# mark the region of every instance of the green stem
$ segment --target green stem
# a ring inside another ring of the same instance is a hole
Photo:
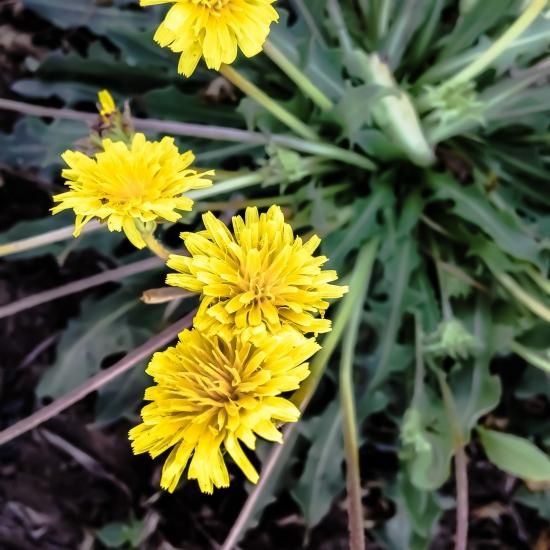
[[[506,273],[494,270],[493,273],[498,280],[516,299],[522,303],[535,314],[545,321],[550,322],[550,309],[527,292],[509,275]]]
[[[61,241],[69,239],[73,236],[74,229],[74,225],[72,225],[47,232],[43,234],[15,241],[11,243],[0,245],[0,257],[6,256],[30,250]],[[95,231],[103,227],[97,222],[92,221],[82,228],[81,235]]]
[[[292,63],[289,59],[282,51],[278,49],[272,41],[268,40],[264,44],[263,49],[264,53],[299,87],[305,95],[309,97],[314,103],[324,111],[329,111],[334,107],[333,103],[297,66]]]
[[[446,87],[453,87],[471,80],[485,70],[497,57],[501,55],[518,36],[522,34],[546,6],[548,0],[533,0],[527,8],[513,24],[506,30],[502,36],[498,39],[482,54],[470,65],[465,68],[445,83],[442,85]]]
[[[539,368],[550,374],[550,360],[543,357],[537,353],[530,349],[515,341],[510,342],[510,349],[530,364]]]
[[[422,402],[424,395],[424,388],[425,368],[423,356],[424,350],[423,342],[424,336],[419,313],[415,313],[415,372],[414,385],[413,398],[412,400],[413,406],[419,406]]]
[[[319,139],[316,133],[296,117],[272,99],[235,69],[228,65],[222,65],[220,69],[220,73],[239,89],[262,106],[291,129],[303,138],[314,141]]]
[[[141,234],[143,239],[150,251],[163,260],[167,260],[171,253],[161,242],[157,240],[153,232],[144,232]]]
[[[354,310],[355,303],[365,294],[361,292],[361,280],[356,267],[350,282],[350,291],[343,299],[338,309],[334,319],[332,330],[323,340],[322,347],[311,362],[310,367],[311,374],[302,384],[300,388],[292,396],[291,401],[295,404],[303,411],[306,407],[323,375],[329,359],[338,345],[346,328],[350,318]]]
[[[290,400],[303,412],[313,395],[330,359],[338,344],[353,311],[355,302],[359,297],[359,292],[356,288],[361,286],[361,281],[353,281],[359,284],[352,284],[351,290],[341,304],[335,317],[333,329],[323,340],[321,349],[315,356],[310,365],[311,374],[294,394]],[[266,460],[262,465],[262,474],[258,483],[252,490],[222,547],[222,550],[233,550],[241,538],[250,522],[259,501],[269,489],[269,485],[275,475],[277,476],[280,463],[284,460],[295,441],[295,435],[297,431],[298,423],[294,423],[286,426],[284,430],[284,441],[282,445],[274,446]]]
[[[185,196],[195,201],[203,200],[210,197],[233,192],[257,185],[261,184],[265,179],[265,175],[262,170],[233,178],[228,179],[219,183],[216,183],[210,187],[203,189],[188,191]]]
[[[338,39],[345,56],[351,55],[353,51],[353,44],[339,4],[339,0],[329,0],[327,6],[328,12],[338,36]]]
[[[298,151],[338,161],[370,171],[376,170],[376,164],[363,155],[330,144],[319,142],[312,142],[288,136],[290,137],[285,137],[284,143],[282,140],[273,140],[274,144],[289,148]]]
[[[350,293],[354,295],[353,307],[348,324],[348,334],[344,341],[340,366],[340,390],[343,424],[344,444],[346,460],[346,482],[348,498],[348,524],[350,535],[350,550],[364,550],[365,546],[363,511],[361,499],[361,482],[359,460],[358,430],[356,422],[356,415],[355,398],[353,388],[353,362],[363,310],[364,299],[368,286],[373,265],[378,247],[379,239],[374,238],[364,246],[360,252],[350,284],[352,289]]]

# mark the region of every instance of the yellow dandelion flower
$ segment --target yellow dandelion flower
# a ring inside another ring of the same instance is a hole
[[[202,56],[209,68],[218,70],[222,64],[230,64],[236,59],[238,48],[249,58],[260,52],[269,32],[271,23],[278,20],[278,14],[272,6],[275,0],[140,0],[141,6],[146,6],[170,3],[174,4],[159,27],[154,38],[162,47],[169,47],[172,51],[181,53],[178,71],[186,76],[191,76]]]
[[[257,208],[247,208],[244,220],[239,216],[233,218],[234,236],[225,225],[208,212],[202,217],[206,230],[196,233],[181,233],[190,256],[171,255],[167,265],[179,273],[168,274],[167,284],[202,293],[201,304],[195,320],[195,326],[207,334],[218,334],[229,340],[236,331],[248,338],[266,331],[275,333],[285,325],[289,325],[304,333],[321,333],[330,331],[330,321],[322,317],[330,304],[325,300],[341,297],[349,288],[328,283],[337,279],[337,273],[333,270],[322,271],[321,267],[328,259],[323,256],[312,256],[321,240],[315,235],[305,243],[298,237],[294,237],[291,226],[285,222],[281,208],[273,205],[267,213],[259,214]],[[314,317],[320,313],[322,318]]]
[[[98,94],[99,108],[99,112],[102,118],[106,118],[117,111],[115,102],[112,96],[108,90],[101,90]]]
[[[135,454],[147,452],[154,458],[172,447],[162,470],[161,487],[173,492],[189,461],[188,478],[197,480],[201,491],[212,494],[214,488],[228,487],[229,475],[224,459],[224,450],[228,453],[250,481],[256,484],[258,473],[241,447],[241,442],[250,449],[254,449],[257,436],[271,441],[282,442],[282,435],[276,425],[282,422],[296,422],[301,412],[280,394],[296,390],[309,373],[307,361],[319,348],[317,343],[292,330],[266,337],[259,343],[245,342],[237,337],[228,342],[215,336],[208,337],[196,330],[185,330],[180,335],[178,344],[154,355],[147,370],[157,384],[146,390],[145,400],[150,401],[142,410],[143,423],[133,428],[129,434]]]
[[[61,156],[69,167],[61,173],[71,191],[55,195],[52,199],[59,204],[52,208],[52,214],[68,209],[73,209],[76,215],[74,237],[78,236],[83,226],[94,218],[105,220],[110,231],[124,231],[129,240],[138,248],[143,248],[145,243],[136,224],[164,220],[175,222],[182,216],[176,211],[190,211],[194,202],[181,194],[193,189],[198,189],[210,186],[213,182],[204,176],[212,175],[213,171],[198,173],[189,167],[195,158],[191,150],[180,155],[173,138],[165,137],[159,142],[148,142],[143,134],[139,133],[134,136],[130,146],[121,141],[102,140],[103,151],[98,153],[92,158],[80,152],[68,150]]]

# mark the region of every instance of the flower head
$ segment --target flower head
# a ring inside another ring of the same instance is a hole
[[[116,112],[117,108],[114,100],[112,96],[108,90],[102,90],[98,92],[99,108],[99,113],[102,118],[107,118],[111,115]]]
[[[176,211],[190,211],[194,202],[181,194],[187,191],[207,187],[212,184],[211,180],[204,177],[214,172],[198,173],[189,167],[195,157],[191,151],[180,154],[172,138],[166,137],[159,142],[148,142],[143,134],[139,133],[134,136],[130,146],[121,141],[114,142],[109,139],[102,140],[103,151],[98,153],[92,158],[80,152],[68,150],[61,156],[70,168],[63,170],[62,174],[70,190],[52,197],[54,201],[60,203],[52,209],[53,214],[72,208],[76,215],[74,236],[78,236],[83,226],[93,218],[105,219],[110,231],[124,231],[129,240],[138,248],[143,248],[145,244],[136,224],[164,220],[175,222],[182,216]]]
[[[186,76],[190,76],[194,71],[201,56],[205,59],[207,67],[218,70],[222,64],[230,64],[235,60],[239,47],[247,58],[259,53],[268,35],[271,23],[278,20],[278,14],[272,6],[275,0],[140,0],[141,6],[174,3],[155,34],[155,40],[161,45],[181,54],[178,71]]]
[[[347,287],[328,284],[338,278],[334,270],[323,271],[321,267],[328,259],[323,256],[312,256],[321,240],[315,235],[305,243],[298,237],[294,237],[291,226],[285,222],[281,208],[273,205],[267,213],[259,214],[257,208],[247,208],[244,220],[239,216],[233,218],[234,236],[224,224],[208,212],[202,217],[206,230],[196,233],[181,233],[190,257],[171,255],[167,265],[178,272],[167,276],[167,284],[202,293],[201,305],[195,319],[195,327],[208,334],[218,334],[229,340],[235,332],[242,333],[247,338],[267,331],[275,333],[285,325],[289,325],[304,333],[322,333],[330,330],[330,320],[314,317],[319,313],[323,315],[329,304],[326,300],[340,297],[347,291]]]
[[[228,342],[215,336],[208,337],[196,330],[184,330],[177,345],[154,355],[147,371],[157,383],[146,390],[145,399],[151,402],[142,409],[143,423],[129,431],[134,453],[149,452],[153,458],[173,447],[163,467],[161,486],[172,493],[189,461],[188,478],[197,480],[201,491],[211,494],[214,487],[228,487],[229,479],[222,448],[229,454],[251,482],[257,482],[258,474],[241,447],[241,443],[254,450],[257,436],[281,443],[282,435],[277,428],[278,422],[295,422],[300,416],[299,410],[280,393],[296,390],[309,373],[306,360],[320,348],[313,339],[307,339],[295,331],[287,330],[253,344],[237,337]]]

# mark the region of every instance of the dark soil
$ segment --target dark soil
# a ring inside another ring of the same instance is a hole
[[[224,540],[247,497],[239,474],[230,487],[210,497],[201,494],[194,483],[186,484],[172,496],[157,489],[161,462],[133,456],[126,436],[131,424],[124,421],[103,430],[88,427],[93,418],[93,395],[46,424],[0,449],[0,549],[27,550],[67,550],[104,548],[95,538],[94,531],[110,522],[144,518],[152,533],[141,549],[214,549]],[[8,426],[40,407],[33,393],[38,379],[55,358],[56,341],[69,320],[78,314],[83,295],[75,295],[22,313],[0,322],[0,428]],[[471,499],[470,549],[550,549],[550,530],[531,509],[513,503],[512,496],[516,482],[491,466],[475,444],[469,448],[469,476]],[[340,550],[347,548],[346,514],[342,499],[333,506],[329,514],[314,531],[307,533],[298,506],[287,493],[267,507],[260,526],[249,532],[241,547],[246,550],[285,549]],[[108,261],[90,250],[71,255],[61,267],[51,255],[27,260],[0,261],[0,304],[95,273],[110,266]],[[18,10],[18,2],[0,2],[0,24],[13,33],[12,42],[0,42],[0,97],[10,97],[10,83],[26,74],[23,61],[30,50],[38,56],[41,48],[59,47],[74,40],[27,12]],[[388,433],[384,432],[385,418],[372,418],[367,430],[369,441],[362,452],[366,522],[369,527],[381,527],[395,512],[394,504],[384,496],[384,479],[397,468],[397,452],[387,445]],[[20,220],[44,216],[50,206],[48,195],[37,177],[0,168],[0,231],[6,230]],[[438,550],[453,548],[454,511],[452,507],[445,513],[432,548]],[[14,115],[0,112],[0,128],[5,130],[14,123]],[[452,481],[443,490],[448,495],[455,493]],[[380,548],[369,533],[371,549]],[[396,440],[397,434],[390,431],[390,439]]]

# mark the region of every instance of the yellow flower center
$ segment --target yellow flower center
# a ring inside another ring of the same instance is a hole
[[[191,0],[196,4],[200,6],[208,8],[213,10],[214,14],[219,14],[221,11],[231,0]]]
[[[272,292],[274,281],[270,281],[269,273],[262,272],[264,273],[247,273],[243,275],[241,286],[242,290],[252,296],[253,294],[253,300],[259,302],[264,299],[273,300],[274,296]]]

